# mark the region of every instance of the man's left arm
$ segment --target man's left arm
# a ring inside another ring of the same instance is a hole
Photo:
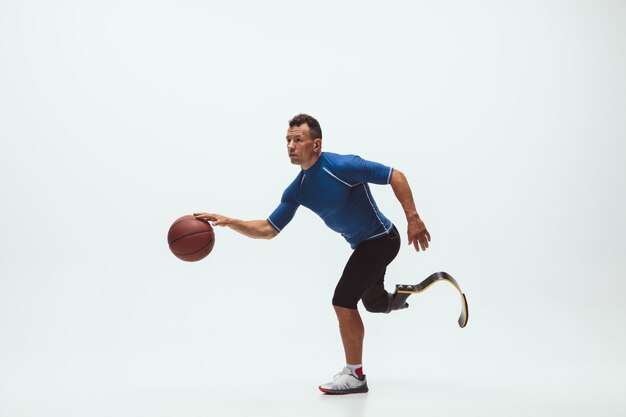
[[[391,176],[390,183],[396,197],[399,201],[403,208],[407,219],[408,227],[408,243],[414,245],[416,251],[425,250],[429,247],[430,235],[419,215],[416,209],[411,189],[405,176],[401,171],[394,169]]]

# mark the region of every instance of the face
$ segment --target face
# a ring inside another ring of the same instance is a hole
[[[303,169],[307,169],[314,164],[317,160],[321,151],[321,139],[311,139],[309,128],[307,124],[304,124],[298,127],[292,127],[288,129],[286,137],[288,153],[291,163],[296,165],[300,165]]]

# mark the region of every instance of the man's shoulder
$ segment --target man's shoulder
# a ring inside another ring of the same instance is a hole
[[[358,155],[350,154],[344,155],[329,153],[324,164],[328,171],[335,176],[351,184],[363,182],[382,184],[388,184],[392,170],[390,167],[380,163],[364,159]]]
[[[303,171],[301,170],[289,184],[286,188],[284,192],[291,192],[296,190],[300,184],[302,180]]]
[[[292,205],[296,205],[299,204],[297,200],[299,186],[301,182],[302,178],[302,170],[297,175],[291,182],[284,190],[282,194],[281,201],[288,203]]]
[[[348,167],[354,164],[360,157],[356,155],[352,154],[340,154],[329,152],[325,152],[323,153],[325,165],[334,167],[335,168]]]

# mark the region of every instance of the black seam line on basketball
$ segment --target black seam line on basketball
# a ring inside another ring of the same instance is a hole
[[[215,233],[211,230],[205,230],[207,231],[203,231],[190,233],[175,239],[171,241],[168,241],[169,246],[170,245],[181,239],[191,236],[204,233]]]
[[[210,239],[207,243],[198,249],[191,251],[193,252],[180,253],[172,251],[174,254],[178,256],[179,255],[184,256],[193,254],[200,251],[204,249],[211,244],[211,240]]]
[[[200,248],[192,252],[186,253],[173,253],[177,256],[184,256],[191,255],[197,252],[201,251],[211,244],[211,241],[210,241]]]
[[[191,218],[186,218],[186,216],[181,217],[183,218],[178,219],[170,226],[170,230],[175,226],[180,223],[190,220],[194,220],[199,221],[203,223],[208,224],[210,227],[210,223],[207,222],[196,218],[195,217]],[[212,229],[211,230],[212,232]]]
[[[179,223],[189,220],[194,220],[200,221],[204,223],[208,223],[204,221],[197,218],[194,217],[196,216],[191,215],[191,217],[184,216],[179,219],[178,219],[170,226],[172,227]]]

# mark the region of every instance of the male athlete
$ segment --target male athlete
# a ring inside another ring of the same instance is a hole
[[[364,327],[356,305],[361,299],[366,311],[384,313],[408,307],[405,296],[396,298],[397,293],[391,294],[384,289],[384,277],[386,268],[396,256],[400,247],[400,238],[396,227],[381,213],[372,196],[368,183],[381,184],[390,184],[405,212],[408,224],[408,243],[413,245],[416,251],[424,250],[429,247],[430,236],[416,210],[410,187],[403,173],[396,169],[352,155],[340,155],[322,151],[322,131],[317,119],[305,114],[299,114],[290,120],[286,137],[288,154],[292,164],[299,165],[302,169],[284,192],[279,207],[265,220],[242,220],[226,217],[218,214],[196,213],[196,218],[211,222],[215,226],[226,226],[248,237],[272,239],[292,220],[298,207],[303,205],[319,215],[330,228],[343,236],[354,250],[336,287],[332,301],[339,323],[339,327],[345,353],[346,366],[332,381],[319,387],[321,391],[330,394],[362,393],[369,391],[363,370],[362,359]]]

